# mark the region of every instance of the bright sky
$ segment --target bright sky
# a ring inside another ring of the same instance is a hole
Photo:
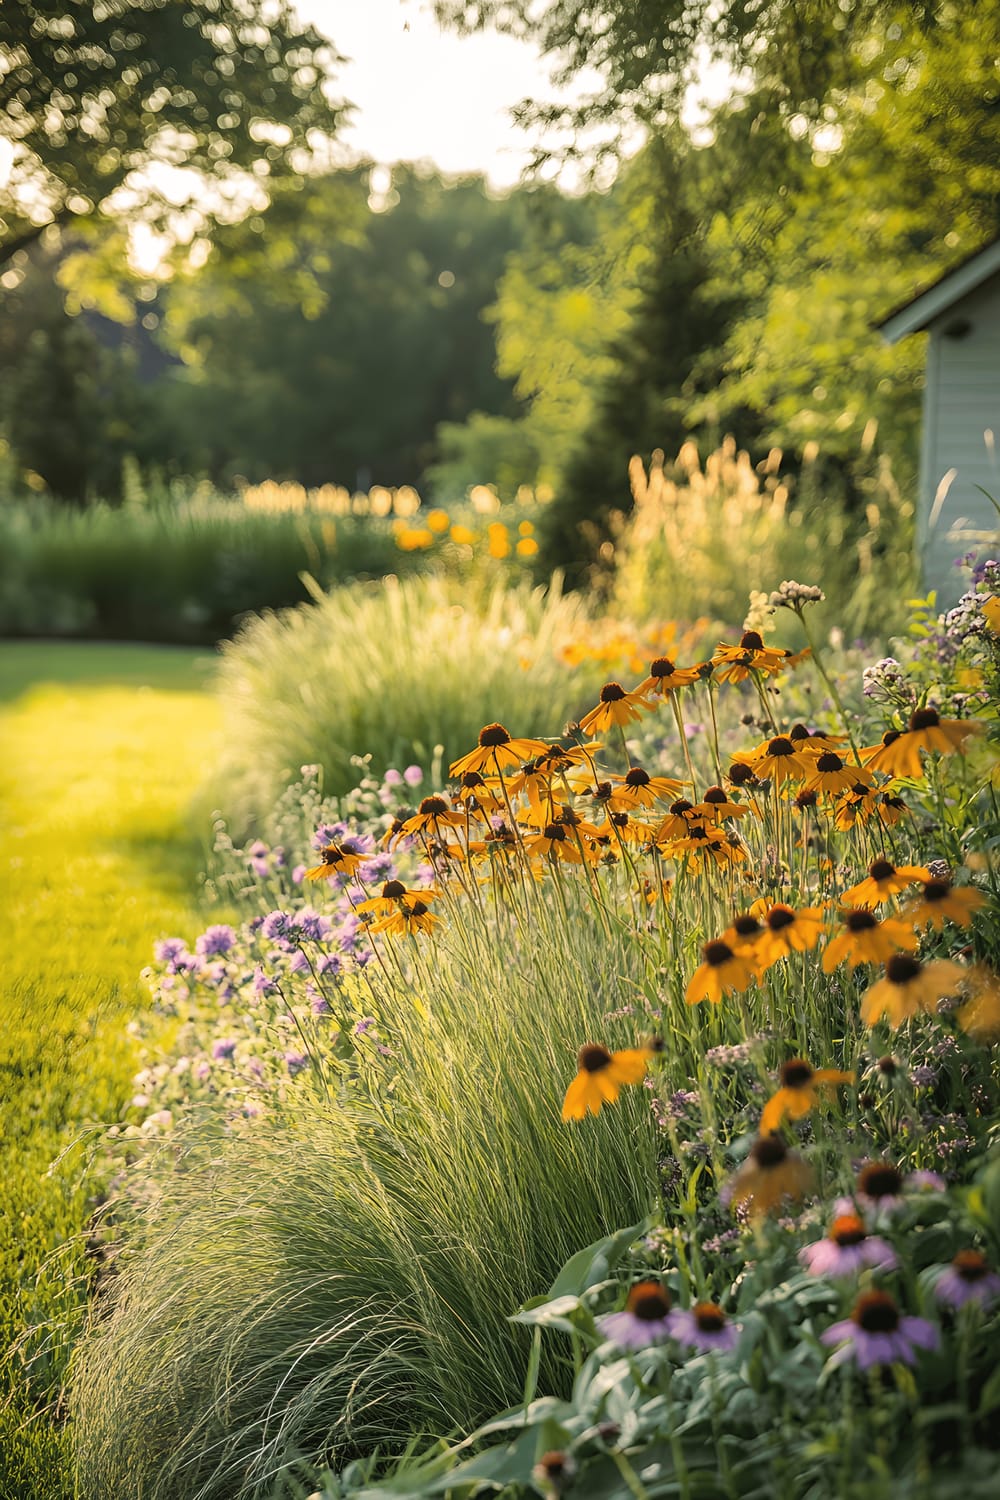
[[[303,19],[312,23],[351,61],[339,71],[338,82],[344,96],[357,105],[353,126],[343,139],[360,153],[380,162],[427,159],[447,173],[484,172],[496,186],[516,183],[530,154],[529,138],[512,124],[508,111],[524,97],[554,97],[546,66],[531,45],[489,32],[465,38],[439,28],[429,0],[297,0],[296,8]]]

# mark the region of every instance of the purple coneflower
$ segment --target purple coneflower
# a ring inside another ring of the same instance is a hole
[[[804,1246],[799,1252],[799,1259],[812,1275],[839,1277],[852,1275],[864,1268],[895,1269],[898,1265],[898,1259],[892,1247],[881,1237],[868,1234],[863,1220],[857,1214],[850,1212],[837,1214],[828,1233],[823,1239]]]
[[[665,1341],[672,1333],[671,1299],[668,1292],[657,1280],[644,1280],[633,1285],[628,1294],[625,1308],[618,1312],[600,1316],[595,1321],[603,1335],[623,1349],[634,1350]]]
[[[876,1290],[864,1294],[857,1299],[850,1318],[834,1324],[821,1335],[821,1341],[828,1345],[842,1345],[830,1359],[831,1366],[841,1364],[853,1357],[862,1371],[877,1365],[888,1365],[898,1362],[913,1366],[916,1348],[931,1349],[938,1347],[939,1337],[937,1328],[925,1319],[901,1314],[895,1301],[888,1293]]]
[[[674,1313],[672,1317],[672,1333],[679,1343],[701,1353],[715,1351],[727,1352],[736,1347],[740,1330],[739,1325],[729,1323],[723,1310],[716,1303],[698,1302],[691,1309]]]
[[[978,1302],[981,1308],[985,1308],[996,1299],[1000,1291],[1000,1275],[990,1270],[988,1263],[982,1253],[976,1250],[967,1249],[958,1252],[936,1283],[935,1294],[940,1302],[953,1308],[959,1308],[972,1301]]]

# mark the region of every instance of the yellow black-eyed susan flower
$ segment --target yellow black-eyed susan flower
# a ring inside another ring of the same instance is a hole
[[[969,973],[961,964],[943,959],[922,963],[910,954],[899,953],[887,961],[884,977],[871,986],[862,999],[861,1016],[866,1025],[873,1026],[884,1017],[891,1028],[896,1029],[904,1021],[920,1013],[932,1012],[940,1000],[957,992]]]
[[[930,871],[921,866],[895,866],[884,858],[878,858],[871,863],[867,877],[843,893],[842,902],[846,907],[874,907],[910,886],[919,883],[925,883],[931,879]]]
[[[917,927],[931,927],[935,930],[942,930],[946,919],[963,928],[971,924],[973,913],[985,905],[986,898],[983,892],[972,886],[955,887],[948,878],[933,878],[924,883],[920,891],[916,893],[916,900],[906,907],[904,915]]]
[[[815,1070],[805,1058],[795,1058],[785,1063],[780,1070],[780,1087],[768,1101],[761,1115],[760,1130],[763,1137],[778,1130],[786,1119],[797,1120],[809,1113],[818,1104],[818,1090],[854,1082],[855,1073],[828,1069]]]
[[[369,912],[378,918],[388,916],[397,910],[400,904],[412,905],[417,902],[427,904],[439,898],[440,892],[430,887],[417,890],[408,889],[403,882],[393,879],[384,883],[380,894],[357,903],[354,909],[360,913]]]
[[[777,785],[790,781],[805,781],[813,772],[813,761],[798,750],[791,739],[783,735],[777,735],[746,753],[733,757],[738,760],[743,759],[750,765],[756,779],[770,781]]]
[[[678,799],[671,807],[656,831],[656,841],[659,843],[686,837],[692,827],[704,821],[696,806],[686,799]]]
[[[613,681],[603,684],[598,704],[580,719],[579,724],[580,730],[590,738],[615,727],[623,728],[629,723],[641,719],[639,708],[649,708],[644,696],[637,691],[628,692],[617,682]]]
[[[349,842],[340,843],[332,842],[321,849],[322,863],[305,871],[305,879],[317,880],[339,875],[349,876],[354,874],[364,862],[365,856],[357,852]]]
[[[873,773],[864,767],[846,763],[835,751],[823,750],[816,759],[813,772],[806,783],[807,788],[826,796],[834,797],[861,784],[874,781]]]
[[[757,630],[743,631],[738,645],[729,645],[721,641],[711,659],[713,665],[720,669],[717,673],[718,680],[734,683],[743,682],[753,671],[762,676],[774,675],[784,668],[791,653],[783,648],[767,648]]]
[[[963,750],[966,739],[979,730],[977,721],[942,719],[935,708],[926,707],[917,710],[911,715],[907,731],[887,731],[880,745],[867,748],[861,752],[862,758],[869,768],[889,776],[920,780],[924,774],[919,751],[949,754]]]
[[[696,970],[686,989],[685,999],[688,1004],[694,1004],[704,1000],[719,1004],[725,994],[741,992],[747,988],[755,976],[755,965],[744,955],[735,951],[724,941],[718,939],[705,944],[702,951],[703,962]]]
[[[612,1103],[616,1101],[622,1085],[640,1083],[646,1074],[650,1053],[648,1048],[629,1049],[612,1052],[602,1045],[590,1042],[580,1048],[578,1055],[578,1073],[567,1089],[562,1106],[562,1117],[564,1121],[584,1119],[588,1111],[597,1116],[604,1103]]]
[[[394,911],[372,924],[369,930],[374,933],[384,933],[390,935],[404,935],[422,932],[431,933],[440,923],[441,919],[431,912],[421,894],[414,899],[403,899],[399,901]]]
[[[781,902],[770,907],[764,918],[764,930],[756,943],[756,957],[762,968],[768,968],[793,951],[802,952],[812,949],[818,942],[823,932],[824,921],[822,908],[804,908],[797,910]]]
[[[617,811],[635,812],[639,808],[652,808],[657,801],[666,801],[678,798],[685,783],[677,779],[663,776],[651,777],[643,767],[631,766],[624,778],[613,778],[612,791],[608,799],[608,805]]]
[[[739,819],[747,815],[752,810],[748,804],[730,801],[724,789],[718,786],[710,786],[705,792],[700,802],[695,805],[694,812],[699,815],[707,822],[719,824],[729,819]]]
[[[672,692],[697,682],[704,673],[705,663],[688,668],[679,668],[667,657],[657,657],[650,665],[649,674],[633,691],[644,696],[666,696]]]
[[[477,747],[451,764],[450,773],[452,777],[461,777],[467,772],[481,772],[486,769],[516,766],[549,748],[544,741],[530,738],[512,738],[504,726],[497,722],[483,728],[479,734]]]
[[[428,835],[439,838],[441,828],[464,826],[464,816],[452,808],[446,799],[438,795],[432,795],[422,799],[417,812],[404,820],[401,826],[401,835]]]
[[[738,914],[730,925],[722,935],[721,941],[726,944],[736,953],[756,965],[757,946],[761,938],[765,935],[766,929],[753,912]]]
[[[760,1219],[789,1202],[798,1202],[809,1192],[813,1184],[813,1175],[807,1163],[777,1135],[761,1135],[754,1144],[747,1158],[728,1184],[727,1195],[732,1208],[746,1207],[752,1220]]]
[[[841,912],[840,917],[844,929],[827,944],[822,957],[822,967],[825,973],[832,973],[837,966],[846,960],[852,970],[862,963],[885,963],[898,951],[912,951],[917,948],[919,940],[911,925],[897,918],[878,919],[870,908],[851,908]]]

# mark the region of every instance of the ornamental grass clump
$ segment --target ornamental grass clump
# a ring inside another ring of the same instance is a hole
[[[322,765],[327,790],[344,794],[356,782],[355,756],[369,756],[376,773],[396,764],[430,763],[437,745],[451,758],[491,719],[515,717],[526,735],[560,725],[583,706],[597,671],[587,664],[571,675],[561,664],[558,653],[585,627],[586,607],[579,597],[564,596],[556,583],[546,590],[497,582],[476,596],[462,586],[438,577],[396,580],[324,594],[316,589],[313,605],[250,620],[235,641],[223,647],[220,681],[229,750],[215,787],[219,805],[238,821],[264,817],[288,782],[305,763]]]
[[[1000,1255],[999,1090],[990,1047],[1000,1029],[995,723],[1000,637],[963,635],[966,726],[889,767],[862,763],[866,747],[934,706],[929,686],[914,709],[849,711],[821,648],[770,647],[750,624],[705,660],[598,683],[564,732],[493,711],[450,754],[450,784],[424,785],[406,806],[399,772],[347,808],[322,806],[311,779],[303,793],[318,822],[280,852],[262,843],[224,853],[258,908],[241,927],[161,950],[154,991],[176,1026],[172,1050],[148,1062],[126,1148],[152,1134],[163,1148],[138,1174],[133,1246],[122,1251],[109,1306],[78,1362],[77,1413],[83,1495],[261,1498],[296,1468],[324,1496],[438,1495],[536,1484],[539,1453],[559,1453],[569,1495],[863,1495],[889,1471],[906,1485],[966,1464],[971,1485],[995,1442],[997,1317],[990,1278]],[[786,582],[782,593],[800,624],[817,590]],[[414,1460],[422,1435],[465,1437]]]

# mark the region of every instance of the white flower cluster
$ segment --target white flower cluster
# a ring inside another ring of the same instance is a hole
[[[863,672],[863,692],[865,697],[882,702],[896,702],[911,695],[905,672],[900,663],[894,657],[886,657],[865,668]]]
[[[802,584],[793,580],[784,580],[778,589],[771,593],[769,602],[772,607],[786,607],[798,611],[806,604],[823,602],[825,595],[819,587]]]

